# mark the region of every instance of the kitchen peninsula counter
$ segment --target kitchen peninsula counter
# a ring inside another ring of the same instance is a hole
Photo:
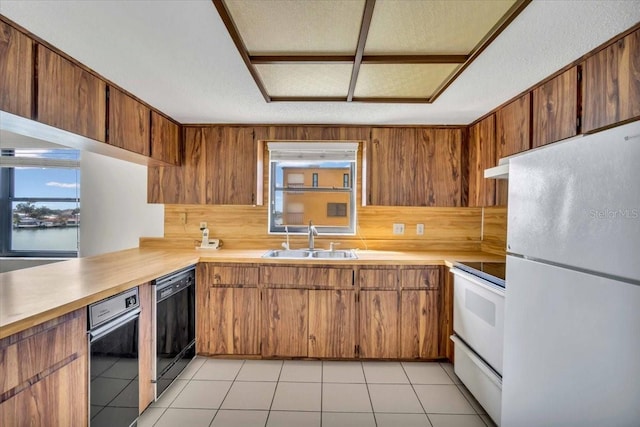
[[[340,260],[321,260],[267,259],[261,258],[267,249],[255,250],[228,249],[214,250],[183,250],[136,248],[96,256],[69,260],[0,274],[0,339],[68,313],[110,296],[183,268],[202,262],[265,264],[355,265],[449,265],[453,261],[504,261],[504,257],[483,252],[427,251],[357,251],[358,259]]]

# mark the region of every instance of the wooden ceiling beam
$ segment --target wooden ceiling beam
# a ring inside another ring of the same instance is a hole
[[[360,31],[352,72],[347,98],[347,102],[352,102],[354,94],[361,63],[371,22],[376,0],[366,0]]]
[[[468,60],[469,56],[467,55],[367,55],[362,58],[361,64],[366,64],[454,64],[463,63]]]
[[[267,103],[272,101],[261,79],[260,78],[256,69],[251,63],[247,49],[239,34],[239,32],[225,5],[223,0],[212,0],[213,3],[217,10],[244,62],[264,98]]]
[[[351,55],[256,55],[248,57],[253,65],[259,64],[298,63],[353,63],[355,57]]]

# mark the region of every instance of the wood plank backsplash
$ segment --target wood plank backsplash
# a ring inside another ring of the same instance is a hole
[[[481,247],[482,251],[504,256],[506,256],[507,224],[507,206],[499,206],[497,207],[485,207],[483,215],[483,231]]]
[[[320,236],[316,238],[317,248],[328,248],[330,241],[341,242],[341,248],[349,248],[397,250],[425,250],[478,251],[481,246],[481,232],[482,208],[396,207],[358,206],[358,232],[356,236]],[[201,234],[199,227],[199,222],[207,222],[211,238],[218,238],[223,241],[224,247],[242,249],[247,248],[278,248],[285,239],[283,235],[269,235],[267,231],[267,206],[199,205],[165,205],[164,239],[141,239],[141,245],[161,247],[191,248],[199,242]],[[290,236],[292,247],[307,247],[307,240],[306,236]],[[392,235],[392,224],[397,222],[405,223],[405,234],[401,236]],[[415,233],[418,222],[425,225],[425,234],[420,236]],[[186,224],[181,223],[182,214],[186,214]]]

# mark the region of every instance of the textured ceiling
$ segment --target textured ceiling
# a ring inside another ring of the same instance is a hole
[[[210,0],[156,1],[22,1],[0,0],[1,13],[103,75],[183,123],[243,123],[468,124],[479,117],[615,35],[640,22],[640,0],[567,0],[534,0],[433,104],[293,103],[265,103]]]

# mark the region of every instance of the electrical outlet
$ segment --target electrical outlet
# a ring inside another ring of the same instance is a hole
[[[394,223],[393,226],[393,234],[396,235],[403,235],[405,230],[405,225],[402,223]]]
[[[200,230],[202,230],[206,228],[207,228],[207,222],[200,222],[200,227],[199,225]]]
[[[424,235],[424,224],[417,224],[416,227],[416,234],[419,235]]]
[[[179,219],[181,224],[184,225],[187,223],[187,216],[186,212],[184,212],[179,214]]]

